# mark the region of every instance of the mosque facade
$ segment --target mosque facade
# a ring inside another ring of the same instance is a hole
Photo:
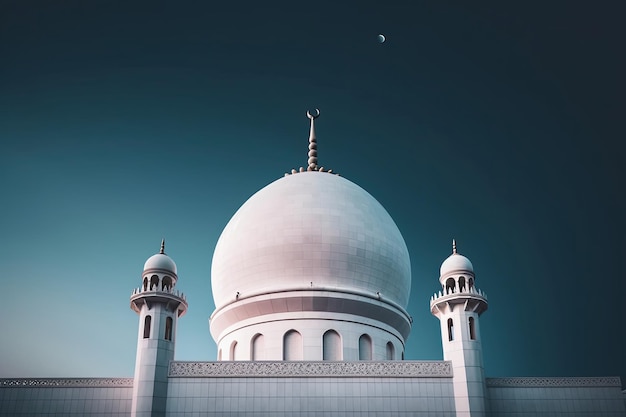
[[[406,310],[411,286],[410,255],[400,231],[383,206],[358,185],[318,165],[315,127],[316,114],[306,113],[310,121],[308,164],[261,189],[243,204],[231,219],[218,240],[212,262],[212,289],[216,308],[208,322],[219,353],[216,362],[175,361],[176,330],[189,305],[179,288],[176,263],[165,253],[165,245],[145,262],[141,278],[129,301],[138,318],[137,354],[133,378],[22,378],[0,379],[0,416],[114,416],[151,417],[250,416],[270,417],[307,416],[427,416],[448,417],[591,416],[626,417],[626,396],[619,377],[553,378],[489,378],[484,375],[480,318],[488,309],[488,298],[480,288],[471,261],[457,251],[456,242],[440,269],[439,284],[430,300],[430,312],[440,321],[443,361],[404,360],[405,345],[413,322]]]

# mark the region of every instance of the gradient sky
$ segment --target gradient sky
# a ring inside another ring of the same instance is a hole
[[[237,2],[0,1],[0,261],[3,313],[0,317],[0,376],[133,376],[138,320],[128,303],[132,289],[140,285],[143,262],[158,250],[162,236],[179,270],[178,288],[188,294],[189,312],[178,322],[177,360],[216,360],[216,347],[207,328],[213,308],[210,268],[214,246],[228,220],[248,197],[289,170],[307,164],[308,109],[321,108],[317,129],[320,165],[331,168],[370,192],[390,212],[403,234],[411,255],[413,280],[409,313],[415,319],[406,352],[407,359],[442,359],[439,323],[429,312],[429,297],[439,289],[438,268],[451,251],[452,237],[476,267],[477,285],[489,296],[489,309],[480,319],[487,376],[621,376],[626,386],[625,336],[626,200],[623,162],[625,81],[623,2],[482,2],[478,5],[460,1],[406,2]],[[378,44],[379,32],[388,39]]]

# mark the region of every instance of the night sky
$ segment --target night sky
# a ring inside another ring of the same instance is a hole
[[[429,313],[429,298],[438,289],[439,264],[451,253],[451,238],[475,266],[477,286],[487,293],[490,309],[480,318],[486,376],[620,376],[626,386],[625,332],[626,208],[624,157],[626,4],[617,1],[481,2],[446,1],[416,2],[235,2],[0,1],[0,282],[3,304],[0,319],[0,376],[133,376],[138,319],[129,306],[130,291],[140,285],[143,262],[159,250],[161,238],[166,237],[166,252],[179,264],[178,288],[188,295],[189,311],[178,323],[177,360],[216,360],[216,348],[207,326],[214,307],[210,287],[212,253],[223,227],[248,197],[286,172],[306,164],[309,122],[304,113],[317,107],[322,113],[316,124],[320,163],[366,189],[388,210],[402,232],[411,255],[413,281],[408,312],[415,319],[406,349],[406,359],[442,359],[439,321]]]

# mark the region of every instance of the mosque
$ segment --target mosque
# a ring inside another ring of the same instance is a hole
[[[440,321],[443,361],[404,361],[405,344],[413,323],[406,310],[411,284],[411,268],[408,249],[398,227],[382,205],[358,185],[318,165],[315,123],[320,111],[310,114],[308,167],[294,170],[258,191],[241,206],[221,233],[212,261],[212,289],[216,308],[208,322],[219,353],[213,362],[175,361],[176,330],[189,305],[179,288],[176,263],[166,254],[164,241],[159,252],[147,260],[130,298],[130,307],[138,314],[138,337],[134,378],[24,378],[0,379],[0,416],[121,416],[144,417],[257,416],[261,417],[322,416],[410,416],[455,417],[586,416],[626,417],[626,396],[619,377],[554,378],[540,377],[489,378],[484,375],[480,320],[489,305],[470,260],[459,253],[453,241],[452,253],[442,262],[437,290],[430,298],[430,312]]]

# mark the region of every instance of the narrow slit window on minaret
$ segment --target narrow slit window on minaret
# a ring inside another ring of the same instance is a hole
[[[449,318],[447,321],[448,333],[448,339],[449,341],[453,341],[454,339],[454,327],[452,318]]]
[[[171,317],[167,317],[166,319],[165,334],[165,340],[167,340],[171,341],[172,339],[172,332],[173,320]]]
[[[144,325],[143,338],[149,338],[150,336],[151,328],[150,330],[151,324],[151,316],[149,315],[145,317],[144,321]]]
[[[143,289],[145,292],[148,288],[148,278],[146,277],[144,277],[143,284]]]
[[[476,339],[475,334],[475,322],[473,317],[470,317],[469,320],[469,328],[470,338],[471,340],[475,340]]]
[[[466,284],[465,282],[465,278],[464,276],[460,276],[459,279],[459,292],[461,292],[465,291]]]
[[[473,278],[470,277],[468,281],[469,285],[469,288],[470,290],[473,289],[474,283]]]

